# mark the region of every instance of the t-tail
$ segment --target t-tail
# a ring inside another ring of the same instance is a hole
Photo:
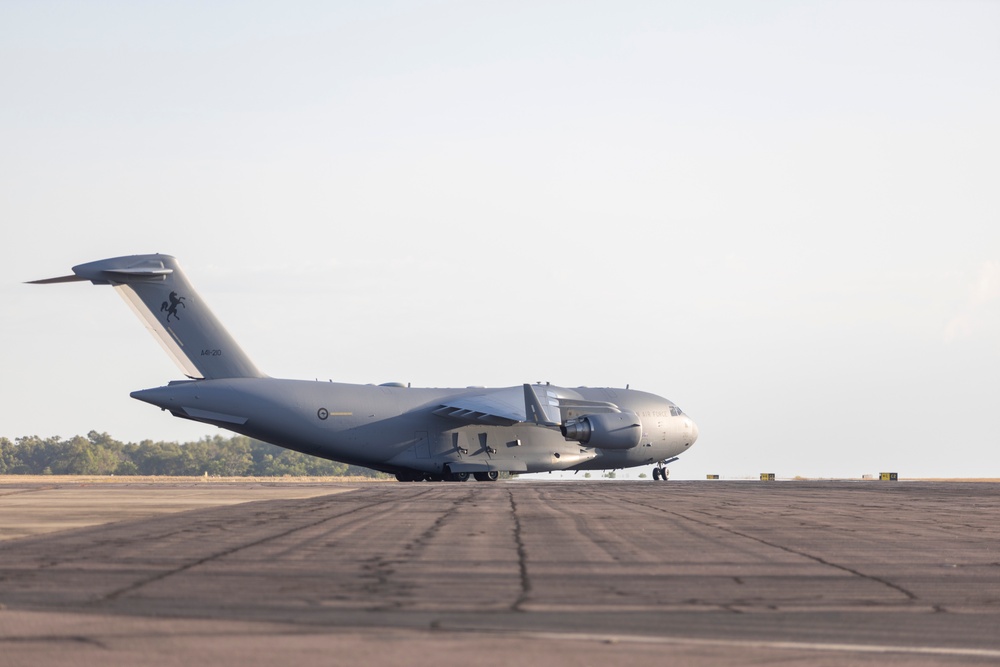
[[[193,379],[211,379],[241,377],[265,377],[234,340],[189,283],[176,259],[170,255],[152,254],[111,258],[74,266],[73,275],[30,282],[34,284],[45,284],[88,280],[97,285],[112,285],[145,324],[184,373]]]

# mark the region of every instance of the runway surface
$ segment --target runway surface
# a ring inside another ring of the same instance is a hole
[[[515,482],[329,485],[330,495],[267,500],[163,514],[1,541],[0,556],[0,665],[236,664],[519,665],[751,664],[882,665],[998,664],[1000,655],[1000,488],[997,484],[897,482]],[[92,486],[77,493],[108,494],[107,486]]]

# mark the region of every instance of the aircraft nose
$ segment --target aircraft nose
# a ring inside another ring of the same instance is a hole
[[[686,421],[685,428],[688,437],[687,446],[693,445],[699,436],[699,430],[697,424],[689,417],[685,417]]]

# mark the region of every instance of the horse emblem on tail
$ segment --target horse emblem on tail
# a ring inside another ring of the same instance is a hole
[[[178,296],[177,293],[172,291],[169,296],[169,301],[164,301],[161,306],[160,311],[167,313],[166,322],[169,322],[172,315],[174,319],[179,320],[177,310],[178,306],[187,308],[184,303],[185,297]]]

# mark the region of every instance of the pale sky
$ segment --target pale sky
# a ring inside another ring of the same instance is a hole
[[[1000,3],[996,2],[615,2],[156,3],[0,2],[0,331],[0,436],[63,436],[104,430],[120,440],[192,440],[219,430],[173,418],[127,395],[182,376],[113,290],[82,284],[32,286],[22,281],[67,274],[72,265],[118,255],[159,252],[178,256],[193,283],[261,369],[275,377],[438,386],[552,384],[633,387],[676,401],[699,424],[701,440],[671,468],[674,476],[857,476],[891,470],[907,476],[1000,476]]]

